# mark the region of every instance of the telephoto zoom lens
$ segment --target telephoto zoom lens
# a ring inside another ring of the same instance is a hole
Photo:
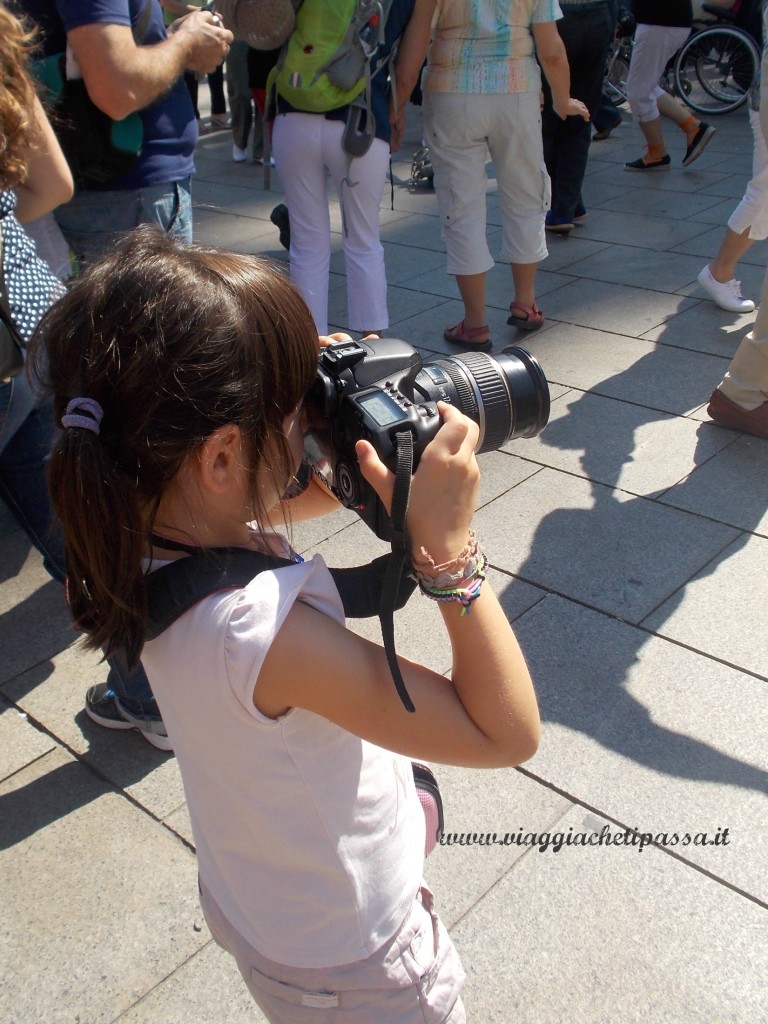
[[[550,407],[550,396],[546,378],[537,360],[523,348],[513,347],[498,355],[476,352],[469,352],[424,364],[415,381],[416,389],[431,401],[448,401],[480,426],[478,453],[498,450],[502,445],[515,438],[536,436],[548,422]]]

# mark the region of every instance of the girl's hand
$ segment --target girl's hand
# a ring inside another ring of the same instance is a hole
[[[480,475],[474,452],[480,432],[476,424],[454,407],[445,403],[438,403],[438,409],[443,421],[439,431],[425,449],[413,478],[407,520],[412,552],[418,556],[423,546],[437,564],[452,559],[464,547],[474,511]],[[356,449],[362,474],[389,511],[394,483],[394,476],[381,461],[372,445],[365,441],[358,441]]]
[[[349,334],[342,332],[337,332],[332,334],[323,336],[323,335],[318,336],[319,344],[321,348],[326,347],[336,342],[343,341],[349,341],[353,340]]]

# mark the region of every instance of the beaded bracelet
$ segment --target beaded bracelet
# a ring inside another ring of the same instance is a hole
[[[462,607],[461,615],[469,614],[471,603],[479,597],[482,584],[486,578],[485,570],[487,562],[484,555],[480,553],[473,573],[470,578],[465,578],[465,585],[460,587],[442,588],[426,585],[419,579],[419,587],[422,594],[439,603],[460,603]]]
[[[423,547],[420,553],[424,556],[422,560],[412,560],[413,570],[421,591],[426,596],[440,603],[460,603],[463,607],[461,614],[467,614],[473,601],[479,597],[482,584],[486,577],[484,572],[488,561],[480,548],[474,531],[470,531],[467,544],[454,559],[438,565]]]
[[[419,582],[429,587],[441,589],[449,589],[464,580],[472,578],[477,568],[477,561],[481,553],[475,532],[470,529],[467,543],[455,558],[442,564],[436,565],[431,555],[422,546],[420,553],[424,559],[412,559],[412,565]]]

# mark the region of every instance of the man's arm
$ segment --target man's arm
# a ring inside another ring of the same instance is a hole
[[[80,68],[91,100],[113,120],[119,120],[148,106],[170,89],[184,71],[211,72],[223,61],[233,37],[232,33],[216,24],[210,12],[199,11],[179,19],[174,30],[167,39],[153,45],[136,45],[129,26],[105,23],[93,23],[70,30],[67,37]]]
[[[436,0],[416,0],[413,12],[401,39],[395,66],[395,89],[392,91],[397,103],[390,102],[390,119],[392,128],[391,149],[395,153],[399,148],[405,126],[405,109],[413,90],[417,83],[430,41],[432,21],[436,6]]]

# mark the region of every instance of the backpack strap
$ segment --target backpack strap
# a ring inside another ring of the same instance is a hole
[[[190,557],[173,561],[146,576],[148,611],[145,640],[155,639],[178,618],[206,596],[219,591],[244,587],[259,573],[296,564],[292,560],[240,548],[198,549],[172,543],[162,539],[163,546],[172,550],[178,549],[190,552]],[[342,600],[345,616],[349,618],[371,617],[379,613],[381,597],[392,555],[388,554],[377,558],[367,565],[330,571]],[[394,610],[402,608],[415,590],[416,582],[412,577],[400,575],[393,599],[388,599]]]

